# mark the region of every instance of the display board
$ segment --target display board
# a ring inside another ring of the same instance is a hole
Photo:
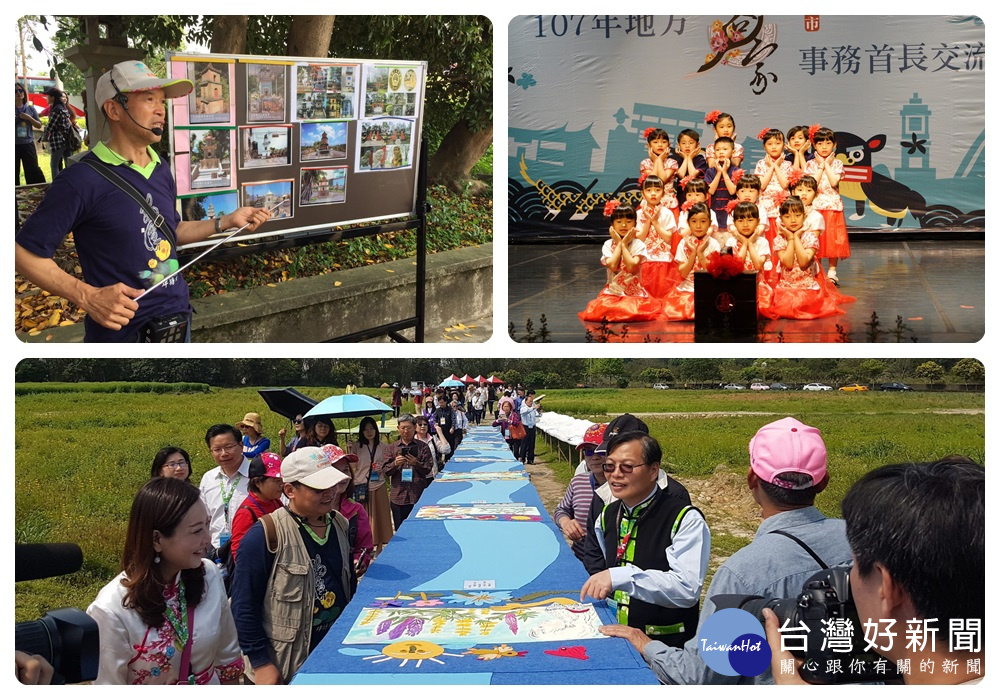
[[[705,114],[716,109],[734,116],[736,141],[746,152],[741,168],[751,171],[764,154],[758,131],[821,123],[837,133],[837,156],[846,168],[840,191],[848,226],[855,230],[982,229],[985,225],[985,27],[975,16],[842,16],[838,15],[738,16],[720,14],[655,16],[535,15],[515,17],[509,24],[508,208],[511,234],[528,237],[542,233],[600,233],[607,230],[600,208],[612,197],[637,204],[639,164],[649,154],[644,132],[649,127],[666,129],[674,147],[681,129],[698,131],[703,149],[715,140],[714,128],[706,123]]]
[[[168,76],[192,80],[196,88],[185,98],[172,101],[168,119],[172,163],[178,191],[178,207],[183,220],[207,220],[246,205],[272,208],[272,219],[254,232],[232,238],[237,242],[284,234],[329,230],[334,226],[416,215],[417,164],[423,113],[426,62],[303,58],[207,54],[167,54]],[[212,246],[212,238],[189,247]]]

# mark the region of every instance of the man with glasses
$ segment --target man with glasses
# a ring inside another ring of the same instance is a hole
[[[227,543],[231,536],[231,524],[237,508],[247,497],[249,481],[249,460],[244,457],[241,432],[232,425],[217,424],[210,427],[206,433],[205,440],[214,461],[217,466],[204,474],[200,483],[202,498],[209,513],[212,544],[217,550]]]
[[[390,503],[394,527],[397,531],[404,520],[408,517],[423,491],[433,478],[432,473],[434,463],[429,446],[416,438],[415,418],[410,414],[402,414],[397,421],[399,440],[388,445],[382,465],[382,475],[391,478]]]
[[[350,477],[333,467],[325,451],[317,447],[302,447],[283,460],[281,466],[283,489],[288,505],[260,518],[246,533],[239,546],[239,564],[233,581],[231,606],[241,648],[246,656],[246,674],[256,685],[287,684],[328,631],[351,599],[357,586],[348,537],[349,522],[334,509],[350,484]]]
[[[605,569],[592,575],[582,587],[580,598],[608,599],[620,624],[642,631],[647,637],[678,648],[694,636],[698,622],[699,599],[710,557],[710,534],[704,518],[697,509],[659,486],[658,479],[662,453],[658,442],[646,433],[633,431],[621,433],[609,441],[604,470],[611,493],[617,500],[606,505],[595,523],[595,533],[604,558]]]

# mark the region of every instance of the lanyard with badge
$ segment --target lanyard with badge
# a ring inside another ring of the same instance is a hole
[[[219,473],[218,477],[221,497],[223,505],[224,517],[224,528],[220,534],[220,548],[226,544],[231,538],[231,531],[229,513],[229,504],[240,482],[242,475],[238,473],[228,493],[226,492],[223,474]]]
[[[376,457],[377,447],[377,443],[373,445],[366,445],[370,455],[370,463],[371,467],[369,473],[369,480],[377,482],[382,478],[377,468]]]

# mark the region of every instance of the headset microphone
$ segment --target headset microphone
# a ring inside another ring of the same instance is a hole
[[[114,88],[117,94],[113,97],[113,100],[119,103],[123,108],[125,112],[134,123],[141,128],[150,132],[159,137],[163,135],[163,129],[160,127],[156,127],[150,128],[138,123],[131,114],[127,104],[129,97],[120,91],[113,78],[109,76],[111,84]]]

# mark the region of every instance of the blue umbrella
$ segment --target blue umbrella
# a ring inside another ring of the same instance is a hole
[[[304,417],[323,417],[330,418],[374,416],[381,414],[384,424],[384,414],[393,412],[393,408],[374,398],[360,394],[346,394],[327,398],[320,402],[306,413]]]
[[[459,380],[446,379],[437,386],[449,388],[452,387],[463,387],[466,385]]]

